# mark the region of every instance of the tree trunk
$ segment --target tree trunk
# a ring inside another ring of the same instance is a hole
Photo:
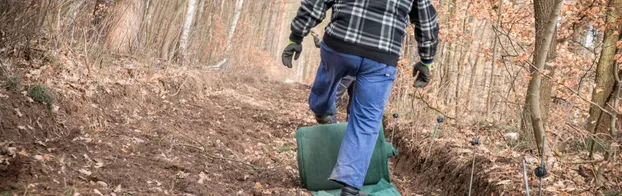
[[[467,110],[467,112],[471,112],[472,91],[474,87],[475,81],[477,77],[477,73],[479,65],[479,61],[482,55],[478,53],[477,52],[474,62],[473,66],[471,68],[471,74],[468,86],[467,87],[466,102],[465,106]],[[481,33],[478,37],[482,38],[486,33],[488,29],[486,26],[486,22],[484,19],[480,28],[481,29]],[[478,47],[479,48],[475,51],[481,51],[481,49],[485,42],[484,40],[479,40]],[[466,63],[468,64],[468,60]]]
[[[162,47],[160,49],[160,58],[166,60],[164,61],[169,61],[172,57],[171,50],[171,46],[175,40],[176,36],[174,35],[178,35],[178,30],[177,32],[175,27],[174,29],[175,24],[176,24],[180,23],[179,19],[182,14],[183,9],[179,7],[177,7],[173,16],[172,14],[172,19],[169,20],[169,24],[166,26],[169,27],[164,29],[165,32],[162,43]]]
[[[460,108],[465,106],[461,104],[461,95],[460,97],[461,88],[463,88],[462,83],[464,69],[467,65],[469,60],[469,56],[473,46],[473,39],[476,34],[474,28],[476,25],[477,20],[472,20],[472,24],[468,22],[469,16],[468,10],[471,4],[467,3],[465,14],[465,19],[463,20],[462,31],[464,35],[470,34],[470,39],[464,39],[463,42],[466,46],[459,59],[456,65],[458,66],[456,85],[455,97],[454,116],[460,116],[461,114]],[[471,27],[471,32],[467,32],[467,27]],[[460,118],[456,120],[460,122]],[[483,30],[483,27],[478,29]]]
[[[227,39],[225,52],[224,59],[214,66],[215,67],[219,67],[226,66],[226,62],[227,62],[232,43],[231,44],[233,37],[234,37],[239,18],[242,8],[243,4],[243,0],[237,0],[233,19]]]
[[[281,39],[285,36],[283,36],[285,27],[288,23],[282,23],[278,22],[278,28],[277,32],[280,33],[275,38],[277,39],[276,44],[277,42],[276,47],[274,51],[275,55],[275,61],[279,61],[281,57],[280,51],[285,47],[281,47],[282,43],[286,43],[284,39]],[[287,1],[283,0],[280,8],[279,11],[281,13],[281,17],[277,20],[280,21],[285,21],[287,14],[286,9]]]
[[[95,8],[93,12],[93,18],[94,16],[92,23],[97,26],[98,25],[102,22],[104,18],[107,14],[110,9],[114,4],[114,0],[96,0]]]
[[[493,103],[493,91],[494,93],[496,87],[495,82],[495,75],[497,64],[497,59],[498,45],[499,45],[503,43],[498,43],[496,32],[494,33],[493,42],[493,49],[492,53],[493,57],[491,65],[491,69],[490,80],[488,84],[489,86],[486,102],[486,119],[489,119],[491,112],[491,107]],[[498,16],[496,24],[496,27],[499,28],[501,27],[501,23],[503,12],[503,0],[500,0],[498,10]]]
[[[268,9],[268,17],[266,18],[269,18],[267,22],[265,22],[266,27],[264,33],[265,37],[264,38],[263,49],[267,51],[272,52],[272,47],[274,39],[274,32],[273,34],[274,29],[273,26],[276,19],[277,12],[278,11],[274,10],[275,5],[275,1],[270,1],[270,3]]]
[[[441,97],[444,97],[444,105],[449,105],[451,96],[450,95],[450,88],[452,84],[452,75],[453,69],[451,65],[455,65],[453,63],[453,59],[455,59],[456,48],[458,48],[455,43],[451,42],[448,52],[448,57],[446,60],[447,62],[444,66],[445,73],[443,74],[444,76],[444,84],[440,87],[444,90],[441,91],[442,93]]]
[[[204,13],[205,5],[205,1],[207,0],[199,0],[198,11],[196,16],[196,20],[195,18],[193,26],[197,26],[201,19],[202,19]]]
[[[140,30],[144,9],[144,1],[136,0],[124,0],[117,2],[111,16],[112,17],[108,24],[109,29],[106,38],[106,45],[109,50],[113,52],[124,53],[128,53],[136,48],[140,34]]]
[[[551,45],[554,38],[558,16],[563,0],[535,0],[534,4],[536,27],[536,50],[534,53],[533,65],[531,69],[531,75],[532,77],[529,83],[525,107],[523,113],[524,118],[523,121],[530,120],[538,151],[542,150],[542,137],[545,132],[542,108],[541,105],[541,95],[542,73],[544,70],[547,57],[551,55],[550,48],[556,47]]]
[[[304,64],[305,66],[306,61],[305,61],[306,59],[304,55],[301,55],[301,56],[298,61],[298,64],[296,68],[296,81],[301,82],[302,82],[303,78]]]
[[[179,50],[181,58],[182,64],[186,64],[188,60],[188,50],[187,52],[189,40],[190,35],[196,8],[196,0],[188,0],[187,13],[186,11],[185,21],[180,38],[179,45]]]
[[[614,57],[616,53],[616,43],[618,40],[618,35],[613,34],[615,33],[618,21],[622,7],[622,0],[610,0],[609,7],[615,8],[615,11],[608,11],[606,22],[610,28],[606,29],[601,53],[596,70],[596,77],[595,79],[596,85],[592,93],[592,101],[604,108],[608,108],[606,104],[611,97],[614,90],[615,83],[614,72],[617,69]],[[588,132],[595,134],[601,132],[606,132],[607,128],[611,128],[607,125],[606,121],[611,121],[611,118],[596,106],[592,105],[589,111],[589,115],[586,127]],[[595,145],[594,139],[589,139],[591,140],[589,157],[592,158]]]
[[[146,0],[145,5],[146,9],[145,14],[143,18],[144,22],[142,29],[143,33],[142,41],[141,42],[141,46],[144,48],[146,48],[147,43],[149,35],[149,29],[151,25],[151,19],[153,12],[153,6],[151,0]]]

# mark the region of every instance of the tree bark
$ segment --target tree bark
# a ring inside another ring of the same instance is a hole
[[[465,19],[463,20],[462,31],[464,35],[470,34],[470,39],[464,39],[467,43],[462,42],[467,45],[466,46],[459,59],[456,65],[458,66],[455,94],[454,116],[460,116],[461,113],[460,108],[465,106],[461,105],[460,92],[461,92],[463,75],[464,69],[467,65],[469,60],[469,56],[473,46],[473,40],[476,31],[472,29],[476,26],[476,20],[473,20],[471,25],[468,21],[469,17],[468,9],[471,4],[467,3],[465,14]],[[471,32],[467,32],[467,27],[471,27]],[[483,30],[483,27],[478,29]],[[459,117],[458,121],[462,120]]]
[[[151,20],[153,12],[153,6],[151,0],[146,0],[145,5],[146,9],[145,14],[143,18],[144,22],[142,30],[143,31],[143,35],[141,43],[143,48],[146,48],[149,35],[149,30],[151,26]]]
[[[176,31],[176,28],[174,28],[175,24],[180,23],[179,19],[182,14],[183,9],[180,8],[180,7],[176,7],[175,13],[169,21],[168,28],[164,29],[165,33],[162,42],[162,46],[160,49],[160,58],[166,60],[164,61],[169,61],[172,57],[173,56],[171,52],[171,46],[175,40],[177,40],[175,35],[178,35],[179,31]]]
[[[453,82],[452,79],[453,74],[451,73],[455,73],[452,66],[450,65],[456,65],[453,63],[456,57],[455,57],[457,52],[456,51],[459,47],[455,42],[451,42],[449,50],[448,52],[449,54],[447,60],[447,64],[445,64],[445,71],[444,76],[445,82],[442,87],[443,89],[441,97],[445,97],[444,105],[449,105],[451,100],[451,98],[450,94],[451,90],[450,91]]]
[[[529,114],[538,151],[541,151],[542,143],[542,137],[545,132],[540,97],[542,80],[542,76],[547,58],[550,55],[549,50],[550,50],[552,41],[555,35],[556,26],[561,5],[564,0],[534,0],[534,6],[536,22],[536,51],[534,52],[534,56],[531,77],[528,88],[528,96],[526,100],[526,107],[523,113],[525,114]]]
[[[615,70],[617,69],[614,57],[617,50],[616,45],[616,41],[618,41],[618,35],[615,34],[616,28],[621,14],[620,12],[622,8],[622,0],[611,0],[608,5],[616,10],[614,11],[608,11],[606,21],[608,27],[605,32],[601,54],[596,69],[596,77],[595,79],[596,85],[592,93],[592,101],[604,108],[607,108],[606,104],[614,92],[615,80]],[[588,132],[595,134],[601,132],[606,132],[607,128],[612,128],[606,124],[606,121],[611,122],[611,118],[605,114],[599,107],[591,105],[589,112],[589,115],[586,127]],[[593,158],[593,153],[595,145],[594,139],[591,139],[589,158]],[[613,111],[617,111],[616,107]]]
[[[198,11],[196,16],[196,20],[195,18],[193,26],[197,26],[198,22],[199,23],[203,16],[205,8],[205,1],[207,0],[199,0]]]
[[[479,62],[482,55],[479,53],[477,53],[475,58],[474,63],[471,69],[471,74],[468,86],[467,87],[466,102],[465,107],[467,108],[467,112],[471,112],[472,106],[471,108],[472,100],[472,92],[474,87],[475,81],[478,77],[477,78],[477,73],[479,69]],[[482,23],[481,27],[482,31],[479,37],[481,39],[486,33],[488,29],[486,26],[486,22],[485,19]],[[479,40],[479,45],[477,51],[481,51],[482,46],[484,46],[485,41],[483,40]]]
[[[208,15],[205,27],[203,27],[207,29],[206,31],[207,35],[205,39],[208,44],[212,49],[215,48],[210,46],[213,46],[212,39],[212,35],[214,31],[214,27],[213,29],[212,27],[214,23],[213,21],[214,19],[214,11],[217,7],[216,1],[213,1],[209,6]],[[213,52],[211,51],[208,53],[210,53],[207,58],[208,61],[211,61]]]
[[[268,20],[266,23],[266,27],[264,33],[265,37],[264,38],[263,49],[267,51],[272,52],[272,47],[274,39],[275,41],[274,34],[274,28],[272,28],[274,25],[275,20],[276,22],[276,16],[278,12],[274,9],[276,2],[271,0],[268,9]]]
[[[109,50],[113,52],[124,53],[128,53],[136,48],[140,34],[140,30],[144,9],[144,1],[136,0],[120,0],[115,6],[111,16],[112,17],[108,24],[109,29],[106,38],[106,45]]]
[[[498,43],[498,39],[496,39],[496,31],[495,33],[495,37],[493,37],[493,57],[491,65],[491,70],[489,86],[486,102],[486,119],[489,119],[491,111],[491,107],[493,103],[493,91],[494,93],[496,87],[495,82],[495,73],[497,65],[497,54],[498,46],[502,43]],[[501,23],[503,12],[503,0],[500,0],[498,10],[498,16],[496,24],[496,27],[499,28],[501,27]]]
[[[442,54],[443,57],[442,62],[440,67],[438,67],[439,71],[442,74],[439,74],[439,82],[438,93],[439,97],[446,96],[447,89],[449,89],[449,73],[450,51],[453,44],[454,43],[445,43],[442,51],[443,55]],[[446,99],[440,98],[436,100],[438,105],[442,103],[444,104]]]
[[[277,22],[279,24],[277,32],[278,32],[278,36],[276,36],[277,39],[276,44],[277,42],[276,47],[274,51],[275,55],[275,61],[279,61],[281,57],[280,52],[284,47],[281,47],[282,44],[287,42],[283,39],[280,39],[283,37],[284,31],[284,26],[288,26],[287,23],[283,23]],[[283,0],[280,8],[279,11],[281,13],[281,17],[277,20],[280,21],[285,21],[285,19],[287,15],[286,9],[287,1]]]
[[[93,16],[94,17],[92,23],[97,26],[97,25],[101,24],[101,23],[109,11],[110,9],[114,4],[114,0],[96,0],[95,9],[94,7]]]
[[[188,60],[188,46],[191,29],[195,15],[196,5],[196,0],[188,0],[187,13],[186,11],[185,21],[180,38],[179,45],[179,50],[181,58],[182,64],[186,64]]]
[[[212,67],[216,67],[219,68],[226,65],[231,47],[232,43],[231,43],[233,38],[235,34],[235,30],[236,30],[239,18],[242,8],[243,4],[243,0],[237,0],[233,19],[227,39],[225,52],[224,59]]]

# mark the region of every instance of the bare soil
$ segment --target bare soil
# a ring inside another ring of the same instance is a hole
[[[240,85],[232,81],[220,81],[211,94],[201,97],[179,95],[166,98],[155,96],[138,96],[142,94],[152,95],[144,89],[130,86],[117,86],[115,90],[98,89],[95,98],[78,100],[59,100],[60,110],[53,114],[43,105],[31,102],[23,94],[0,91],[5,96],[0,102],[1,141],[11,141],[19,153],[6,167],[0,168],[0,192],[6,195],[27,193],[35,195],[57,195],[70,190],[84,194],[139,194],[206,195],[265,194],[288,195],[305,193],[299,186],[296,167],[294,130],[299,126],[311,125],[312,121],[305,106],[308,86],[296,84],[289,85],[261,79],[250,79],[250,85]]]
[[[193,85],[191,81],[162,81],[160,85],[174,93],[161,96],[162,93],[142,85],[110,85],[96,87],[92,96],[59,96],[58,111],[51,112],[44,105],[33,102],[21,93],[0,90],[0,142],[9,141],[17,153],[8,166],[0,166],[0,195],[70,195],[74,193],[87,195],[310,195],[299,184],[296,162],[295,130],[299,127],[313,125],[314,121],[307,105],[307,98],[310,87],[302,84],[286,84],[261,77],[225,75],[205,86]],[[407,139],[397,133],[395,144],[399,147],[400,157],[392,161],[395,184],[404,195],[454,195],[465,194],[469,171],[463,164],[468,162],[451,162],[451,154],[443,152],[446,146],[435,148],[435,158],[424,168],[420,147],[408,145]],[[489,187],[485,177],[477,177],[474,186],[480,195],[488,195],[495,192],[495,187]]]

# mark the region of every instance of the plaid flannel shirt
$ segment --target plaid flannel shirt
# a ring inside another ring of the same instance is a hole
[[[320,23],[326,16],[326,11],[331,8],[333,9],[331,21],[325,29],[324,41],[328,46],[341,52],[358,55],[391,65],[396,65],[402,48],[403,37],[406,33],[407,21],[410,16],[410,22],[414,24],[415,36],[418,46],[419,55],[424,62],[431,63],[436,53],[438,42],[438,35],[439,27],[437,21],[437,12],[429,0],[302,0],[301,5],[291,25],[291,31],[290,40],[298,43],[302,42],[303,38],[310,33],[311,29]]]

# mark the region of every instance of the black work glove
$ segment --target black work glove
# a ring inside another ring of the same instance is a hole
[[[299,56],[300,57],[302,50],[302,45],[299,43],[297,43],[290,41],[286,48],[284,50],[282,54],[282,60],[283,64],[289,68],[292,68],[292,57],[294,57],[294,60],[298,60]]]
[[[427,65],[421,62],[418,63],[414,65],[413,73],[413,77],[416,77],[413,86],[417,88],[423,88],[427,86],[429,84],[430,80],[430,72],[429,67],[431,67],[431,64]]]

